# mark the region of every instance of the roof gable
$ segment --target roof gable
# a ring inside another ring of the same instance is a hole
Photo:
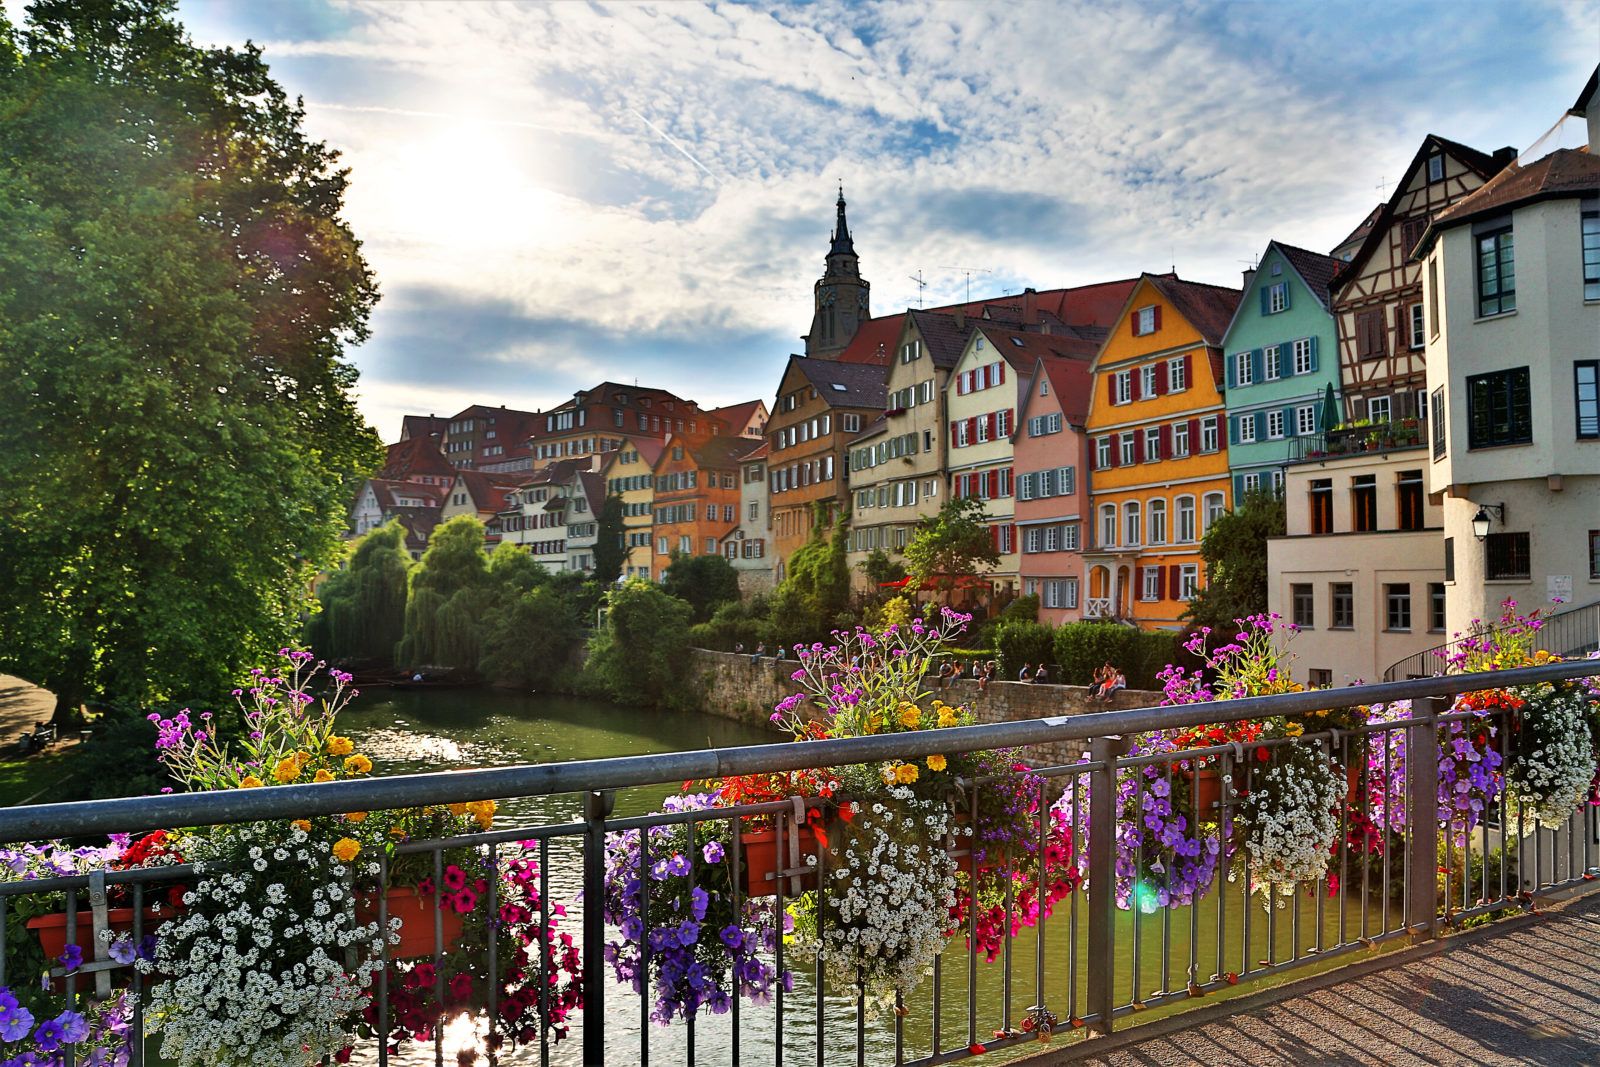
[[[1559,149],[1525,166],[1512,163],[1481,187],[1441,212],[1429,226],[1413,254],[1413,258],[1422,258],[1441,231],[1485,216],[1498,214],[1528,203],[1549,199],[1591,196],[1600,193],[1600,157],[1581,150]]]

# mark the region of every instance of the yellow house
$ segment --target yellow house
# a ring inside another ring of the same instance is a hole
[[[605,454],[600,470],[608,494],[616,493],[623,502],[624,543],[627,549],[622,577],[660,578],[652,572],[653,549],[652,545],[654,486],[653,468],[662,451],[663,441],[652,438],[623,438],[620,448]]]
[[[1228,508],[1230,483],[1224,409],[1221,342],[1241,296],[1241,291],[1181,280],[1172,275],[1143,274],[1094,359],[1092,397],[1085,427],[1090,450],[1091,531],[1084,557],[1088,586],[1084,617],[1127,619],[1146,629],[1178,629],[1188,602],[1204,580],[1199,542],[1209,524]]]

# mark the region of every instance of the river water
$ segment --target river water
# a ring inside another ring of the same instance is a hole
[[[781,739],[774,733],[708,715],[623,707],[580,699],[474,690],[372,691],[341,714],[342,730],[357,738],[361,750],[392,771],[418,771],[574,760],[769,742]],[[1036,997],[1036,978],[1043,976],[1044,1002],[1064,1020],[1069,1015],[1071,986],[1077,990],[1076,1010],[1081,1013],[1088,962],[1082,894],[1074,901],[1063,901],[1041,931],[1024,930],[1011,947],[1011,1003],[1004,996],[1005,961],[970,963],[962,937],[952,940],[942,964],[941,1050],[990,1039],[997,1027],[1017,1024]],[[1216,971],[1217,901],[1213,895],[1191,916],[1188,909],[1172,909],[1168,952],[1161,945],[1168,918],[1160,914],[1139,919],[1139,989],[1164,987],[1183,988],[1191,929],[1196,930],[1201,981]],[[607,1063],[641,1064],[641,1036],[648,1042],[649,1056],[660,1063],[688,1063],[689,1031],[681,1022],[641,1034],[640,998],[625,986],[607,983]],[[819,1062],[816,989],[802,972],[784,1008],[783,1061],[793,1063]],[[1245,954],[1240,935],[1247,907],[1254,927],[1249,956],[1265,958],[1267,917],[1260,905],[1246,905],[1236,888],[1226,894],[1224,909],[1225,970],[1239,970]],[[855,1063],[857,1034],[853,1000],[829,995],[823,1003],[822,1045],[827,1063]],[[575,796],[509,798],[502,803],[497,826],[535,825],[578,820],[581,800]],[[555,842],[551,858],[552,899],[569,907],[566,928],[577,938],[581,931],[580,860],[575,842]],[[1280,909],[1274,937],[1279,957],[1287,958],[1297,926],[1302,947],[1313,942],[1319,919],[1330,945],[1336,941],[1337,918],[1334,903],[1305,901],[1300,923]],[[773,1005],[740,1007],[741,1063],[773,1063],[777,1024]],[[932,1040],[932,982],[924,981],[901,1024],[907,1059],[929,1054]],[[693,1036],[695,1063],[732,1063],[731,1019],[702,1013]],[[1134,990],[1134,917],[1119,912],[1116,936],[1120,1004]],[[894,1063],[897,1022],[891,1017],[869,1021],[864,1033],[865,1063]],[[682,783],[622,791],[616,809],[619,816],[652,811]],[[569,1039],[552,1047],[551,1062],[564,1065],[580,1063],[581,1019]],[[455,1046],[471,1044],[470,1029],[459,1025],[447,1035],[442,1063],[455,1064]],[[431,1045],[415,1047],[391,1063],[433,1063],[436,1051]],[[501,1056],[501,1063],[537,1063],[537,1047]],[[968,1033],[969,971],[979,1023]],[[1045,964],[1041,971],[1034,961],[1042,944]],[[371,1064],[376,1058],[359,1052],[355,1062]],[[1076,923],[1078,951],[1068,952]],[[604,967],[603,961],[585,959],[585,966]],[[977,1062],[1011,1058],[994,1054]]]

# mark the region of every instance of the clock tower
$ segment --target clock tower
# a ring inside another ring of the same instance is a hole
[[[859,262],[846,221],[846,204],[841,185],[837,202],[837,217],[823,276],[814,284],[814,315],[809,333],[803,337],[807,357],[835,359],[850,342],[861,322],[870,317],[869,283],[860,276]]]

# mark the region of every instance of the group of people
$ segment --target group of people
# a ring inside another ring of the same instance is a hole
[[[972,661],[969,673],[964,672],[962,667],[952,660],[946,660],[940,663],[937,674],[938,687],[945,690],[955,680],[968,676],[977,683],[980,691],[985,691],[998,674],[997,661]],[[1047,663],[1041,662],[1036,665],[1023,663],[1015,680],[1025,683],[1047,683],[1049,671]]]
[[[1108,661],[1094,672],[1089,694],[1090,699],[1110,703],[1115,692],[1128,687],[1125,675]]]

